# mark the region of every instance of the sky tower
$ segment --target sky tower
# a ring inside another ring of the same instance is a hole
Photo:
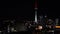
[[[38,23],[37,20],[37,16],[38,4],[37,2],[39,1],[35,0],[35,8],[34,6],[35,14],[35,22]]]

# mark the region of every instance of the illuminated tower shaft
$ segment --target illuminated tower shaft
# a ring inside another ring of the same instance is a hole
[[[35,11],[35,21],[37,24],[37,11]]]
[[[38,10],[37,4],[37,0],[35,0],[35,9],[34,7],[35,11],[35,22],[38,23],[37,20],[37,8]]]

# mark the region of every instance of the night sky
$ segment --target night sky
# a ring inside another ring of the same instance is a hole
[[[34,0],[20,0],[20,1],[10,1],[8,3],[6,2],[1,4],[1,11],[0,11],[0,15],[1,17],[6,17],[6,18],[9,17],[9,18],[15,18],[16,17],[18,18],[19,17],[23,18],[24,17],[26,19],[26,18],[31,18],[31,19],[34,18]],[[46,13],[48,16],[53,16],[53,17],[59,16],[59,9],[58,9],[58,6],[55,6],[56,4],[52,1],[50,2],[46,0],[38,0],[39,3],[39,7],[38,8],[40,8],[38,9],[38,15],[40,15],[43,14],[44,16]],[[59,5],[57,4],[57,5]],[[55,7],[54,6],[55,6]],[[58,14],[57,14],[58,13]]]

